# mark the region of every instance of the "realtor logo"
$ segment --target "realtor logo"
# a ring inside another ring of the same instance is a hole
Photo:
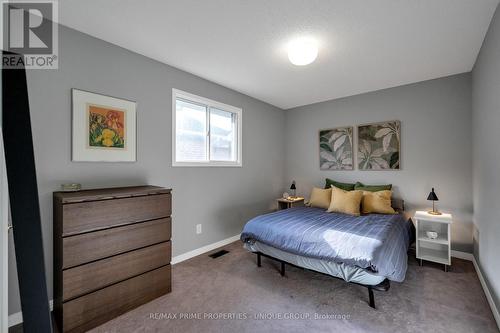
[[[57,26],[57,2],[49,0],[39,1],[35,0],[29,1],[10,1],[2,0],[3,21],[2,27],[3,31],[3,49],[17,54],[13,55],[2,54],[2,65],[7,68],[15,68],[24,64],[25,68],[50,69],[57,69],[58,64],[57,53],[58,49]]]

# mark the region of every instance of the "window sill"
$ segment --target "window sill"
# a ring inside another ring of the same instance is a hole
[[[242,163],[240,162],[228,162],[230,163],[218,162],[205,163],[195,162],[174,162],[173,164],[172,162],[172,167],[242,167]]]

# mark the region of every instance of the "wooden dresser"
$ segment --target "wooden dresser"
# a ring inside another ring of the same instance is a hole
[[[73,192],[54,192],[53,198],[54,210],[53,244],[54,248],[54,312],[59,332],[83,332],[97,326],[138,306],[171,291],[171,190],[154,186],[141,186],[88,190]]]

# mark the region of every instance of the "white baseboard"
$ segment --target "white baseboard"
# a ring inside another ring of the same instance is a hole
[[[492,295],[490,291],[482,274],[482,272],[474,256],[472,258],[472,262],[474,266],[476,271],[482,287],[487,299],[496,322],[499,329],[500,331],[500,314],[493,299]]]
[[[473,257],[472,253],[465,252],[453,250],[451,250],[451,256],[457,258],[466,260],[471,261],[472,261],[474,257]]]
[[[8,316],[8,327],[11,327],[22,323],[23,321],[22,312],[18,312]],[[50,310],[51,312],[53,309],[53,300],[49,300],[49,304]]]
[[[239,234],[232,237],[205,246],[188,252],[174,257],[172,258],[171,263],[173,265],[210,251],[215,249],[226,245],[238,240],[241,236]],[[18,312],[8,316],[8,326],[11,327],[19,324],[23,322],[22,312]],[[53,299],[49,303],[51,312],[53,309]]]
[[[171,263],[173,265],[192,258],[215,249],[226,245],[236,241],[240,238],[240,234],[228,238],[215,243],[210,244],[194,250],[185,253],[174,257],[172,258]]]
[[[493,299],[492,295],[486,283],[481,270],[473,254],[465,252],[451,250],[451,256],[457,258],[471,261],[473,264],[476,272],[480,281],[481,285],[486,297],[491,310],[496,321],[497,325],[500,331],[500,314]]]

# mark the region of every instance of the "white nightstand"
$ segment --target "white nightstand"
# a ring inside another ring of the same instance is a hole
[[[433,215],[423,211],[416,211],[414,218],[416,226],[416,255],[417,259],[420,259],[420,265],[422,265],[424,260],[444,264],[444,270],[447,271],[447,267],[451,264],[451,235],[450,228],[452,221],[452,215],[444,213],[441,215]],[[435,239],[430,239],[426,234],[427,231],[434,231],[438,233],[438,237]]]

